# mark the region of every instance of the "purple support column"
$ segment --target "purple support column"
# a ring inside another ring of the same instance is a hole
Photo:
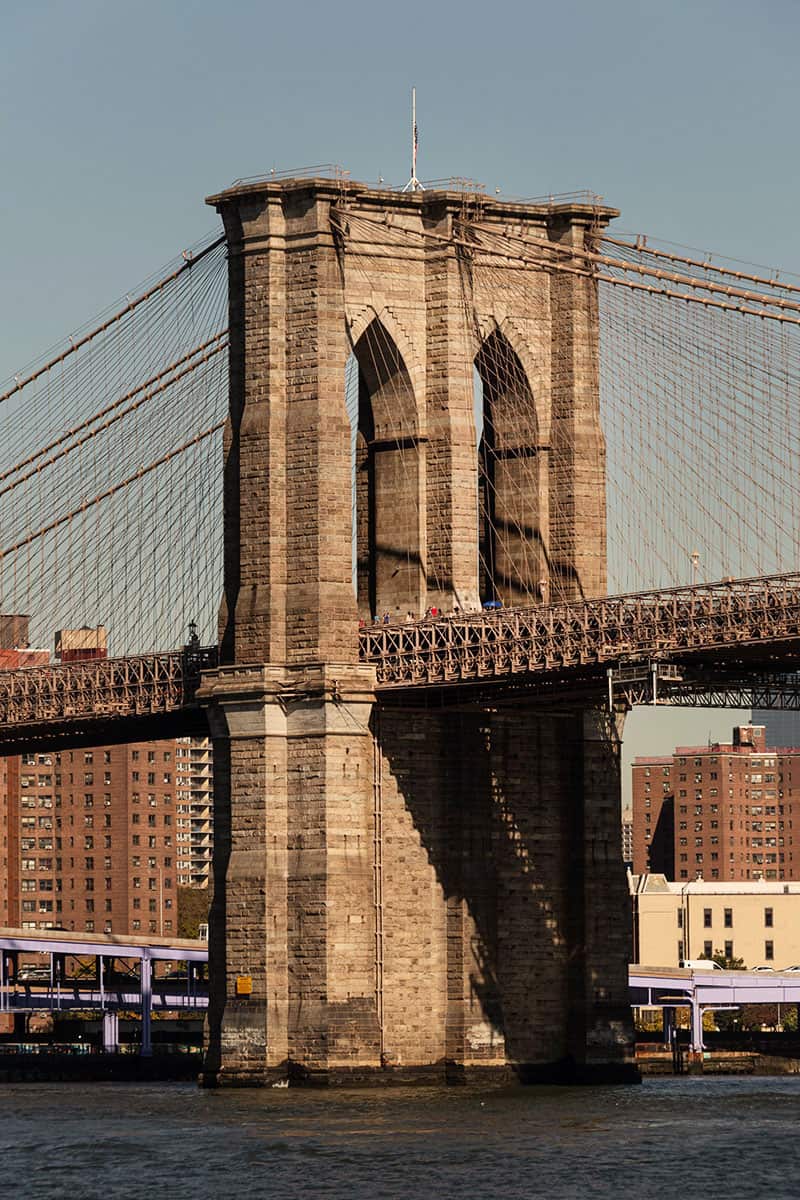
[[[696,998],[696,992],[693,991],[691,999],[691,1049],[693,1053],[701,1054],[704,1048],[703,1041],[703,1031],[702,1027],[703,1021],[703,1010]]]
[[[152,1056],[151,1030],[152,986],[152,966],[148,951],[144,949],[141,961],[141,993],[142,1019],[140,1056]]]
[[[103,1051],[106,1053],[117,1053],[119,1050],[119,1022],[118,1013],[114,1011],[105,1011],[103,1014]]]

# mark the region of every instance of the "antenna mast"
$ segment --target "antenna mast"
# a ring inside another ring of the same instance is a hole
[[[411,176],[408,182],[403,189],[403,192],[412,191],[423,191],[424,189],[417,177],[416,172],[418,141],[418,135],[416,117],[416,89],[412,86],[411,140],[412,144],[411,167]]]

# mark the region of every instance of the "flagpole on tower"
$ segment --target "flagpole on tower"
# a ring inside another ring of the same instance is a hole
[[[411,168],[411,176],[403,191],[420,191],[425,190],[418,179],[416,174],[418,141],[418,132],[416,118],[416,89],[412,87],[411,139],[412,143]]]

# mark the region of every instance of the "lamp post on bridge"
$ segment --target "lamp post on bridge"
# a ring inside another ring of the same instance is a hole
[[[696,549],[691,552],[690,558],[692,573],[692,587],[695,588],[697,581],[697,575],[700,563],[700,552]]]

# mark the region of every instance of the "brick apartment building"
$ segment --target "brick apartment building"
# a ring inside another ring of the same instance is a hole
[[[211,755],[207,739],[189,738],[36,753],[0,760],[0,923],[11,927],[64,929],[90,932],[174,936],[178,929],[177,895],[179,886],[207,886],[210,855]],[[60,631],[56,636],[56,656],[63,661],[106,656],[105,630]],[[47,651],[0,649],[2,666],[36,665],[50,660]],[[14,636],[25,638],[28,629],[14,628]]]
[[[174,740],[26,755],[8,762],[19,778],[8,789],[11,828],[18,823],[18,848],[10,873],[11,889],[10,924],[25,928],[62,928],[90,932],[174,935],[177,929],[177,816],[175,770],[176,748]]]
[[[800,879],[800,842],[796,854],[793,842],[794,809],[800,817],[800,748],[767,748],[764,725],[734,727],[732,743],[677,747],[671,756],[637,757],[632,766],[633,866],[634,874],[660,873],[673,880],[774,881]]]

